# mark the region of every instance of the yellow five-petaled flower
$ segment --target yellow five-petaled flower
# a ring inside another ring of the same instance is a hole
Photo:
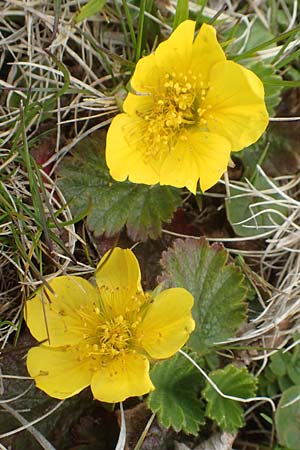
[[[227,168],[231,151],[238,151],[255,142],[263,133],[268,123],[268,116],[264,100],[264,91],[263,84],[253,72],[232,61],[227,60],[225,54],[217,40],[215,29],[211,26],[204,23],[194,41],[195,21],[187,20],[180,25],[167,40],[159,45],[155,52],[143,58],[138,62],[131,81],[133,93],[129,93],[123,104],[124,113],[118,115],[112,120],[107,137],[106,159],[112,178],[122,182],[128,177],[130,181],[137,183],[171,185],[177,187],[186,187],[195,194],[199,178],[202,191],[207,190],[218,181]]]
[[[150,392],[154,387],[149,376],[149,359],[164,359],[173,355],[185,344],[195,325],[191,315],[193,296],[183,288],[174,288],[163,291],[154,299],[142,291],[139,265],[133,253],[127,249],[115,248],[101,259],[95,275],[97,286],[78,276],[59,276],[49,282],[51,289],[41,288],[34,297],[26,302],[25,318],[32,335],[42,344],[29,350],[27,358],[27,368],[36,385],[52,397],[63,399],[74,395],[90,385],[95,399],[106,402],[115,402],[122,401],[131,396],[138,396]]]

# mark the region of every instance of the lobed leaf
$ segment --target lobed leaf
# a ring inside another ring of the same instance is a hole
[[[128,181],[118,182],[112,179],[107,168],[104,156],[105,141],[103,135],[97,134],[82,141],[76,148],[72,156],[65,157],[60,166],[58,183],[65,197],[70,203],[71,210],[76,217],[83,214],[87,215],[87,226],[97,235],[104,234],[108,237],[118,233],[126,224],[128,235],[134,240],[138,239],[143,240],[149,238],[157,238],[161,231],[162,222],[170,221],[175,210],[181,204],[180,190],[166,186],[157,185],[153,186],[132,183]]]
[[[201,388],[202,377],[194,366],[181,355],[177,355],[166,361],[155,364],[150,373],[152,381],[155,386],[155,390],[149,394],[148,401],[148,405],[153,412],[157,413],[159,421],[167,428],[171,427],[178,431],[182,430],[190,434],[197,435],[200,425],[204,423],[204,407],[202,402],[196,397]]]
[[[269,363],[259,378],[259,387],[261,395],[267,395],[271,397],[286,390],[293,385],[300,385],[300,358],[298,346],[294,346],[293,352],[289,351],[285,352],[279,351],[272,355]]]
[[[210,245],[203,239],[199,241],[191,240],[176,240],[174,246],[164,253],[161,261],[163,272],[160,278],[166,287],[184,287],[193,294],[195,301],[193,309],[193,316],[196,323],[196,327],[188,342],[188,346],[201,354],[218,342],[233,337],[246,318],[246,305],[245,301],[247,290],[244,277],[238,267],[233,264],[227,264],[228,252],[220,245]]]
[[[300,450],[300,423],[299,419],[300,415],[300,385],[291,387],[283,392],[282,396],[280,400],[276,411],[275,418],[276,427],[278,438],[280,444],[287,447],[292,450]]]
[[[228,399],[221,396],[216,391],[211,385],[207,383],[206,387],[203,391],[203,395],[207,402],[206,415],[217,422],[218,425],[225,431],[233,433],[244,425],[243,410],[239,402],[234,400]],[[244,399],[255,396],[257,381],[255,377],[248,372],[246,368],[239,368],[233,365],[228,365],[223,369],[219,369],[209,374],[210,377],[213,381],[224,394]]]

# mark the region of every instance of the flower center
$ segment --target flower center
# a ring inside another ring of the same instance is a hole
[[[120,354],[125,352],[130,345],[133,336],[133,332],[139,321],[137,320],[133,322],[120,315],[116,317],[106,317],[101,313],[99,308],[95,307],[92,311],[87,309],[83,306],[81,306],[78,312],[82,319],[82,326],[80,327],[83,339],[80,344],[77,345],[73,348],[82,355],[78,359],[90,359],[95,362],[101,359],[112,358]]]
[[[206,110],[200,107],[205,99],[207,91],[204,87],[204,84],[195,76],[190,73],[187,76],[182,73],[178,75],[174,74],[166,74],[159,91],[152,94],[154,99],[152,109],[141,114],[146,123],[145,130],[145,134],[143,138],[145,146],[145,157],[159,157],[160,154],[167,151],[174,146],[178,138],[185,140],[186,136],[182,132],[185,128],[197,124],[206,125],[206,121],[202,117]]]
[[[122,316],[119,316],[113,319],[105,321],[101,320],[97,323],[94,323],[93,329],[87,330],[87,334],[84,334],[84,339],[82,343],[77,349],[82,351],[82,356],[89,359],[99,361],[99,357],[104,364],[106,358],[110,359],[120,354],[125,352],[130,345],[130,342],[133,335],[132,331],[133,326]]]
[[[123,316],[119,316],[111,320],[107,321],[97,327],[97,334],[99,338],[99,344],[94,344],[93,349],[98,352],[102,355],[108,355],[113,356],[117,355],[128,347],[129,343],[132,333],[128,321],[123,318]]]
[[[103,286],[101,288],[101,297],[103,304],[100,308],[95,304],[93,308],[81,304],[76,313],[81,317],[81,325],[74,325],[73,331],[82,332],[82,340],[71,349],[76,353],[78,361],[89,360],[92,370],[98,370],[99,364],[105,366],[113,358],[124,355],[128,352],[135,352],[138,341],[136,333],[137,328],[141,322],[145,309],[153,299],[150,295],[139,292],[132,296],[126,296],[127,292],[121,289],[113,289]],[[119,315],[115,315],[114,311],[119,311]]]

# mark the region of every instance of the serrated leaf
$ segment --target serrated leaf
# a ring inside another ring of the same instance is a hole
[[[275,230],[277,225],[282,225],[288,212],[288,208],[278,202],[283,199],[278,193],[266,193],[265,197],[256,195],[243,195],[243,191],[234,187],[230,187],[230,199],[226,200],[226,210],[228,220],[237,235],[243,237],[256,236],[271,230]],[[271,187],[267,180],[258,172],[252,184],[257,191],[271,190]],[[274,179],[272,182],[275,184]]]
[[[97,235],[104,234],[108,237],[118,233],[126,224],[128,235],[134,240],[144,240],[149,237],[155,239],[160,235],[162,222],[170,221],[175,210],[181,204],[180,190],[166,186],[151,186],[131,183],[127,181],[119,182],[113,180],[109,174],[104,157],[105,139],[102,134],[97,134],[82,141],[75,149],[72,156],[65,157],[60,166],[58,183],[65,197],[70,203],[71,210],[76,217],[83,213],[87,212],[87,226]]]
[[[106,4],[106,0],[89,0],[80,10],[76,16],[75,19],[75,23],[79,23],[84,20],[101,11],[105,5]]]
[[[196,435],[200,425],[204,423],[204,410],[203,403],[197,397],[197,393],[201,390],[202,377],[194,366],[181,355],[177,355],[166,361],[156,364],[152,369],[150,374],[155,390],[149,394],[148,400],[148,404],[151,410],[156,413],[161,424],[167,428],[171,427],[178,431],[182,430],[190,434]]]
[[[300,385],[291,387],[285,391],[283,393],[278,405],[275,416],[275,420],[278,438],[280,445],[286,446],[292,450],[300,450],[300,419],[299,421],[300,413]],[[292,403],[289,405],[287,404]]]
[[[174,246],[164,253],[161,262],[163,270],[160,280],[164,282],[165,287],[184,287],[193,294],[195,301],[193,309],[193,316],[196,323],[196,327],[188,342],[188,346],[198,352],[203,353],[216,343],[234,336],[236,332],[246,318],[246,305],[245,300],[247,292],[244,281],[244,277],[237,266],[227,263],[228,253],[221,245],[210,245],[203,239],[198,241],[192,240],[176,240]]]
[[[239,402],[231,399],[227,399],[218,394],[214,388],[208,383],[203,391],[203,395],[207,402],[206,415],[213,420],[225,431],[232,433],[236,431],[244,425],[243,410]],[[209,374],[210,377],[218,387],[224,394],[244,399],[254,397],[256,392],[257,379],[248,372],[246,368],[239,368],[233,365],[228,365],[223,369],[219,369]]]

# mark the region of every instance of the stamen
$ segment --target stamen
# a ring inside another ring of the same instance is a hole
[[[182,74],[173,72],[164,74],[162,82],[159,88],[152,90],[153,103],[151,108],[146,111],[140,111],[136,114],[144,120],[145,126],[139,124],[139,134],[134,131],[131,135],[127,134],[127,138],[132,146],[133,141],[137,147],[143,143],[145,163],[150,159],[162,157],[161,155],[172,150],[176,144],[177,139],[186,140],[182,132],[189,127],[196,124],[207,125],[208,113],[212,106],[204,104],[208,90],[201,74],[196,74],[190,70]]]

